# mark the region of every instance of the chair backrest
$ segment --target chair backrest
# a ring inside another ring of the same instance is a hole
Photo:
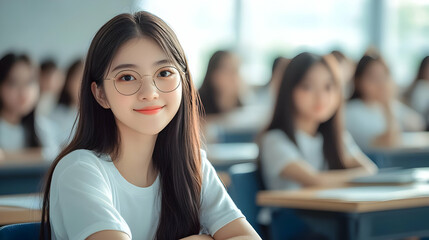
[[[41,223],[39,222],[33,222],[29,223],[24,223],[8,225],[4,226],[0,228],[0,239],[3,240],[38,240],[39,238],[40,229]]]
[[[236,164],[229,168],[229,172],[231,183],[228,188],[228,191],[231,197],[237,206],[242,212],[246,217],[247,220],[260,235],[261,233],[261,228],[257,220],[257,218],[260,208],[256,203],[256,198],[258,191],[262,189],[262,185],[260,179],[256,164],[252,163],[245,163],[241,164]]]
[[[46,172],[48,171],[50,164],[36,164],[38,165],[24,166],[4,166],[0,168],[0,195],[18,194],[33,193],[40,192],[42,185],[42,180]]]

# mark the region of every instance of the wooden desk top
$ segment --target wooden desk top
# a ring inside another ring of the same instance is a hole
[[[371,201],[363,201],[359,200],[355,201],[351,199],[332,199],[320,197],[321,191],[327,189],[317,188],[311,188],[293,191],[262,191],[257,194],[257,201],[258,205],[263,206],[278,207],[293,208],[309,210],[315,210],[341,212],[355,213],[372,212],[378,211],[408,208],[429,206],[429,193],[426,191],[429,184],[422,185],[425,189],[421,196],[413,194],[408,197],[405,194],[403,198],[393,198],[389,200]],[[413,189],[415,185],[406,185]],[[344,188],[349,188],[354,186],[349,186]],[[399,187],[404,188],[403,186],[397,186]]]
[[[41,219],[41,211],[37,209],[30,209],[25,207],[9,206],[0,205],[0,225],[4,225],[17,223],[32,222],[40,221]],[[0,204],[2,200],[3,199],[12,197],[16,197],[20,199],[25,199],[33,196],[33,197],[38,195],[36,194],[24,194],[20,195],[12,195],[0,196]]]

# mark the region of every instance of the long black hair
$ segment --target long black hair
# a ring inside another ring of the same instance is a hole
[[[30,59],[27,55],[17,55],[13,53],[7,53],[4,57],[0,59],[0,89],[6,81],[11,70],[16,63],[22,62],[26,64],[32,68],[32,63]],[[40,141],[36,134],[35,127],[35,110],[33,110],[21,119],[21,123],[24,128],[25,134],[26,143],[26,147],[40,147],[41,145]],[[1,95],[0,97],[0,110],[2,109],[3,105],[1,101]]]
[[[387,65],[381,56],[377,54],[365,54],[359,61],[356,67],[356,68],[353,79],[354,90],[352,95],[349,100],[356,99],[362,99],[363,95],[359,87],[363,79],[362,78],[365,73],[371,64],[377,62],[382,64],[388,74],[389,74],[389,70]]]
[[[222,62],[225,58],[233,53],[231,51],[221,50],[215,52],[211,57],[208,64],[206,74],[203,82],[199,90],[200,98],[201,98],[202,106],[204,107],[204,111],[206,115],[215,114],[220,114],[221,110],[216,101],[218,94],[214,85],[215,80],[213,76],[216,71],[221,67]],[[237,99],[236,107],[242,106],[240,99]]]
[[[298,147],[295,136],[296,128],[294,121],[294,115],[296,112],[296,104],[293,99],[293,93],[312,66],[319,63],[325,65],[330,72],[338,88],[340,88],[338,77],[338,72],[336,71],[335,60],[332,55],[323,57],[305,52],[298,55],[292,59],[286,68],[283,74],[274,110],[273,118],[267,128],[263,133],[271,130],[278,129],[284,132],[291,141]],[[325,159],[330,169],[344,169],[343,158],[343,139],[342,141],[343,128],[341,118],[341,105],[332,117],[319,125],[318,130],[323,136],[323,151]]]
[[[202,183],[198,117],[198,97],[192,82],[184,52],[176,36],[170,27],[159,18],[147,12],[142,11],[134,14],[121,14],[108,21],[96,34],[91,44],[86,58],[82,84],[80,94],[78,123],[75,135],[70,143],[59,155],[53,163],[48,175],[43,201],[41,239],[52,234],[49,221],[49,195],[53,172],[58,163],[64,156],[77,149],[88,149],[100,154],[109,154],[117,157],[120,140],[118,130],[113,114],[110,109],[105,109],[98,104],[91,91],[91,85],[94,81],[98,86],[102,86],[106,71],[119,47],[131,39],[142,37],[149,37],[159,44],[161,48],[181,72],[182,99],[178,112],[171,121],[158,135],[152,157],[155,169],[159,171],[161,184],[161,214],[156,233],[156,239],[160,240],[169,239],[177,239],[200,233],[200,223],[199,219],[201,187]]]

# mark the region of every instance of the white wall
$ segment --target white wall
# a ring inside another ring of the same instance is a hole
[[[28,53],[35,61],[40,61],[47,57],[52,57],[59,62],[60,67],[65,67],[77,57],[86,55],[90,42],[98,29],[108,20],[119,13],[126,12],[132,12],[136,10],[135,0],[21,0],[0,0],[0,57],[9,51],[16,51],[20,53]]]

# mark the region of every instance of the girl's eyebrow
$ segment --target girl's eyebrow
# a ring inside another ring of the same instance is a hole
[[[171,61],[167,59],[161,59],[163,60],[156,61],[153,65],[153,66],[157,66],[161,65],[169,63],[167,64],[171,64]]]
[[[114,68],[113,68],[112,72],[118,70],[118,69],[129,68],[134,68],[134,69],[138,67],[134,64],[121,64],[119,65]]]
[[[138,68],[137,65],[133,64],[121,64],[119,65],[114,68],[113,68],[112,72],[120,69],[129,68],[134,68],[134,69]],[[164,59],[157,61],[153,63],[153,66],[157,66],[161,65],[169,63],[168,64],[172,63],[171,62],[171,61],[167,59]]]

